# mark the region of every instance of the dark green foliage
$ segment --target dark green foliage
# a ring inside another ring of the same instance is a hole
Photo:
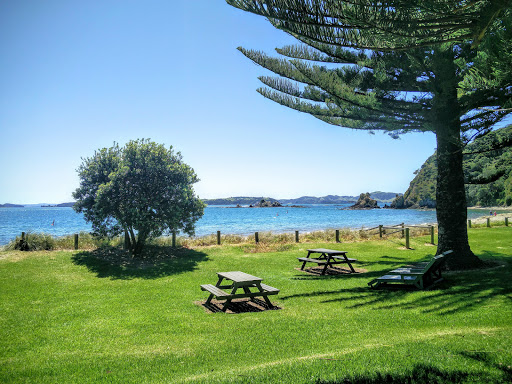
[[[397,208],[416,208],[425,207],[434,208],[436,199],[436,186],[437,172],[436,155],[434,154],[428,158],[418,171],[415,171],[416,175],[411,182],[409,187],[402,198],[398,198],[392,203],[392,207]]]
[[[508,143],[512,138],[512,125],[505,127],[492,132],[476,140],[466,147],[464,161],[464,170],[466,182],[466,198],[469,206],[512,206],[512,148],[508,147],[502,148],[503,143]],[[396,208],[404,208],[435,207],[437,169],[436,158],[435,154],[428,158],[411,182],[409,188],[404,194],[403,203],[398,198],[394,203]]]
[[[264,96],[282,105],[311,115],[329,124],[361,130],[387,132],[393,139],[407,132],[432,132],[436,134],[438,173],[436,191],[437,219],[440,230],[438,253],[453,249],[456,256],[450,259],[450,268],[463,268],[481,265],[469,248],[466,229],[467,209],[465,194],[462,150],[475,138],[489,133],[495,125],[512,112],[511,48],[512,21],[511,0],[477,1],[420,0],[416,1],[397,0],[373,2],[365,0],[226,0],[233,6],[266,17],[272,25],[298,39],[303,45],[283,48],[276,51],[282,56],[275,59],[257,51],[239,48],[241,52],[254,62],[275,73],[279,78],[260,77],[265,87],[257,90]]]
[[[459,120],[463,140],[470,141],[475,132],[484,133],[511,111],[506,109],[512,107],[510,88],[512,55],[509,1],[476,1],[469,4],[464,1],[398,1],[373,3],[365,0],[345,1],[314,0],[308,1],[289,0],[247,1],[227,0],[230,5],[267,17],[272,24],[296,37],[304,45],[288,46],[276,50],[282,57],[273,58],[259,51],[239,48],[241,52],[253,61],[280,76],[276,78],[265,76],[259,78],[266,87],[258,90],[263,96],[293,109],[310,114],[327,123],[356,129],[385,131],[394,137],[407,132],[428,131],[437,132],[442,125],[443,114],[438,111],[448,108],[442,101],[458,87],[456,108],[454,112]]]
[[[138,140],[127,143],[122,149],[116,144],[110,148],[104,148],[96,152],[93,157],[84,159],[82,164],[78,170],[80,178],[80,186],[73,195],[77,202],[73,208],[78,212],[83,212],[86,220],[91,222],[95,235],[112,237],[124,234],[128,240],[126,245],[135,254],[139,254],[147,240],[175,231],[181,231],[193,235],[195,222],[203,215],[204,203],[195,196],[192,185],[199,180],[192,168],[183,163],[180,152],[174,153],[172,147],[167,149],[162,145],[146,140]]]

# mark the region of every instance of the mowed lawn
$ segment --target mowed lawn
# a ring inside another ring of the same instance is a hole
[[[120,263],[106,251],[0,252],[0,383],[382,383],[502,383],[512,382],[512,227],[470,229],[472,251],[492,265],[489,269],[446,274],[445,282],[430,291],[392,290],[370,290],[366,283],[388,270],[412,261],[424,260],[434,255],[436,248],[428,244],[429,236],[411,240],[412,250],[406,250],[399,239],[350,243],[293,244],[284,252],[252,253],[250,247],[217,246],[175,251],[172,258],[162,257],[168,250],[154,250],[161,255],[153,261],[135,265],[127,259]],[[208,297],[198,286],[217,281],[216,272],[238,270],[262,277],[265,283],[281,290],[280,294],[269,298],[281,309],[256,312],[228,313],[210,313],[199,303]],[[360,262],[354,265],[361,272],[353,275],[314,276],[297,270],[300,265],[296,258],[306,254],[306,249],[319,247],[345,250]]]

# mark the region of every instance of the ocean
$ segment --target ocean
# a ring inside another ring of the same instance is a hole
[[[302,208],[291,207],[269,208],[238,208],[223,206],[209,206],[205,208],[204,216],[196,223],[196,236],[201,236],[213,234],[220,230],[222,234],[240,234],[247,235],[256,232],[272,231],[278,233],[298,231],[307,232],[317,230],[351,228],[368,228],[380,225],[393,225],[403,223],[410,225],[415,225],[436,222],[436,215],[434,210],[401,210],[385,209],[363,210],[349,210],[345,209],[348,205],[306,205]],[[89,232],[92,228],[84,219],[82,214],[77,213],[70,207],[25,207],[23,208],[0,208],[0,245],[5,245],[23,232],[40,233],[46,233],[55,236],[63,236],[83,231]],[[468,210],[468,219],[484,215],[486,211],[478,210]]]

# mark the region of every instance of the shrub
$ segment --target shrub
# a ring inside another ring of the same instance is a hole
[[[21,236],[17,237],[6,246],[6,249],[11,250],[31,251],[52,250],[55,248],[55,239],[50,235],[42,233],[26,233],[23,239]]]

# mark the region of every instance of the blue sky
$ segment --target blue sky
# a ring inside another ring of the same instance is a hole
[[[266,196],[288,198],[306,195],[352,195],[375,190],[405,192],[417,168],[436,150],[434,134],[409,134],[396,141],[381,133],[375,135],[328,125],[308,115],[290,110],[260,96],[255,90],[260,86],[257,76],[267,74],[264,69],[255,65],[235,49],[240,46],[273,53],[273,49],[294,42],[291,37],[273,28],[265,19],[234,9],[221,0],[171,1],[160,0],[130,1],[4,0],[0,4],[0,203],[58,203],[72,200],[71,194],[79,182],[76,170],[84,157],[89,157],[97,149],[139,138],[148,138],[181,151],[185,162],[193,167],[201,180],[194,188],[201,198],[240,196]]]

